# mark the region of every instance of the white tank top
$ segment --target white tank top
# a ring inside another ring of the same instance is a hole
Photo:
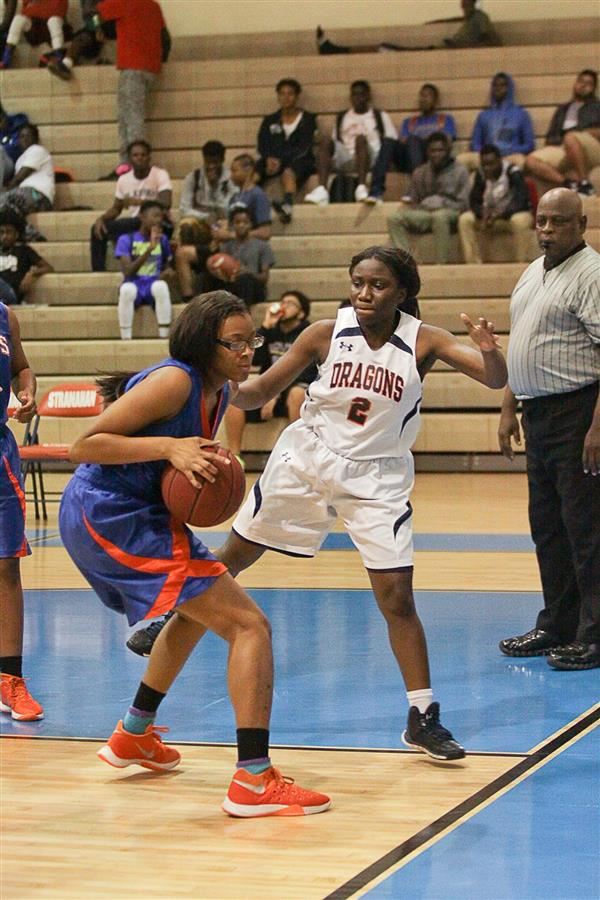
[[[385,345],[376,351],[370,348],[362,332],[353,308],[347,307],[338,311],[329,352],[319,369],[318,379],[309,385],[301,413],[302,421],[315,432],[327,447],[340,456],[356,460],[364,460],[385,457],[400,457],[408,455],[419,430],[419,410],[422,398],[422,384],[416,361],[416,342],[421,321],[407,314],[401,313],[399,324]]]

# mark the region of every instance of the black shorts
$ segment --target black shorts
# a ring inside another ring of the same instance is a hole
[[[301,187],[308,178],[316,172],[315,157],[311,155],[289,160],[282,159],[279,171],[275,175],[266,177],[265,172],[265,161],[262,157],[258,159],[256,169],[260,177],[260,184],[262,184],[270,178],[274,177],[278,177],[285,168],[291,168],[295,175],[298,187]]]

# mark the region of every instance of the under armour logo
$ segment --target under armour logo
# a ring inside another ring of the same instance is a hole
[[[341,340],[339,347],[342,350],[346,350],[350,351],[354,348],[352,344],[348,344],[342,341]]]
[[[283,451],[285,452],[282,452],[281,457],[286,463],[288,463],[292,461],[292,457],[291,456],[287,451]]]

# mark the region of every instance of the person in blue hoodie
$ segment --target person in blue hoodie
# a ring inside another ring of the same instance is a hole
[[[514,82],[511,76],[503,72],[499,72],[492,76],[489,107],[478,114],[471,138],[470,151],[458,155],[456,160],[473,172],[479,166],[479,155],[483,146],[492,144],[499,149],[502,157],[522,169],[527,155],[535,148],[535,137],[530,115],[525,109],[514,102],[515,92]]]

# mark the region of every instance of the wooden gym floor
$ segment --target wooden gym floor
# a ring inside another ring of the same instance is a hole
[[[161,708],[159,722],[171,726],[169,737],[183,752],[182,767],[165,775],[129,770],[117,772],[97,762],[95,751],[125,710],[145,665],[124,647],[128,626],[100,604],[70,563],[59,540],[54,506],[47,526],[29,522],[33,555],[22,563],[27,598],[26,665],[33,693],[45,704],[46,718],[38,723],[18,723],[2,715],[2,897],[8,898],[261,898],[311,900],[352,897],[496,900],[591,900],[598,897],[600,742],[597,672],[557,673],[543,659],[509,660],[498,653],[498,639],[532,627],[540,601],[539,582],[526,519],[526,485],[522,474],[419,474],[414,494],[417,600],[428,636],[436,697],[441,701],[444,721],[469,750],[465,763],[435,764],[401,747],[406,698],[356,552],[342,533],[333,533],[315,561],[290,560],[271,553],[241,578],[273,623],[277,671],[272,734],[274,763],[302,783],[330,793],[335,803],[329,813],[304,819],[229,820],[218,809],[235,760],[234,727],[224,682],[225,647],[210,635],[201,644]],[[205,536],[210,546],[218,546],[226,534],[225,527]]]

